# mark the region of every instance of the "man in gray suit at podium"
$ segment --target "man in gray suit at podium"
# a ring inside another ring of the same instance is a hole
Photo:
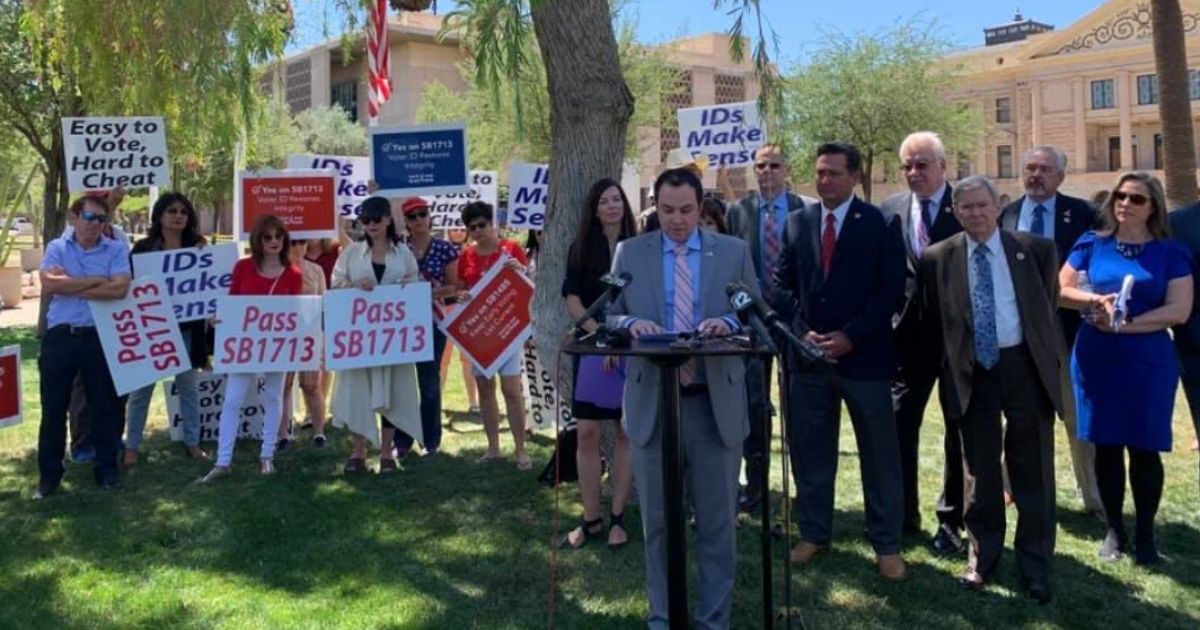
[[[667,331],[693,331],[712,337],[727,336],[741,328],[724,288],[735,281],[756,293],[758,284],[747,244],[742,240],[698,229],[703,189],[698,177],[682,168],[663,172],[654,184],[661,229],[621,242],[616,251],[611,272],[633,274],[633,281],[609,309],[610,326],[628,328],[633,337]],[[696,358],[680,368],[682,433],[688,467],[686,479],[696,515],[696,557],[699,567],[699,597],[693,619],[697,628],[728,628],[735,581],[735,520],[741,448],[749,429],[743,362],[741,356]],[[633,358],[628,365],[624,395],[624,428],[631,442],[643,522],[650,629],[668,627],[667,559],[662,466],[659,369],[646,359]]]

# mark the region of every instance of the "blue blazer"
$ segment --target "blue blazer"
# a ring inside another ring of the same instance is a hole
[[[854,197],[837,240],[830,271],[826,275],[821,267],[822,207],[817,203],[790,214],[784,235],[784,248],[774,280],[777,293],[775,308],[790,321],[796,334],[802,336],[811,330],[820,333],[843,331],[853,344],[853,350],[838,361],[836,368],[841,376],[858,380],[880,380],[892,378],[895,367],[895,350],[891,317],[905,290],[906,265],[901,223],[896,216],[886,217],[879,209]]]
[[[1195,292],[1192,312],[1187,322],[1173,328],[1173,339],[1180,358],[1181,367],[1185,375],[1190,377],[1200,373],[1200,292]],[[1200,202],[1171,212],[1169,216],[1172,238],[1184,244],[1192,255],[1194,261],[1200,261]],[[1193,269],[1193,277],[1200,277],[1196,275],[1197,270]]]

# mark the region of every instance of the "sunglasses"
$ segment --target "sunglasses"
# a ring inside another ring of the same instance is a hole
[[[768,162],[755,163],[755,169],[760,171],[771,170],[778,170],[783,168],[784,164],[780,163]]]
[[[261,236],[261,240],[264,242],[273,241],[284,241],[286,237],[286,234],[276,233],[266,233]]]
[[[82,211],[79,216],[85,221],[90,222],[107,223],[109,219],[107,215],[100,213],[96,213],[89,211]]]
[[[933,163],[926,161],[916,161],[914,162],[907,162],[902,164],[902,168],[905,172],[916,171],[925,171]]]
[[[363,225],[371,225],[382,222],[386,217],[381,215],[375,215],[371,216],[364,216],[359,219]]]
[[[405,215],[406,220],[414,220],[426,218],[430,216],[428,211],[424,211],[422,212],[415,212],[409,213]]]
[[[473,231],[485,229],[491,223],[485,221],[483,222],[477,222],[466,226],[469,231]]]
[[[1139,206],[1146,204],[1149,200],[1147,196],[1135,193],[1126,193],[1122,191],[1118,191],[1113,193],[1114,200],[1119,202],[1128,200],[1131,204]]]

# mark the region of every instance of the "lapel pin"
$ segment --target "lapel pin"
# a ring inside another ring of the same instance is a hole
[[[855,219],[860,219],[861,217],[861,213],[857,212],[853,215]]]
[[[1022,252],[1018,252],[1015,257],[1019,261],[1023,261],[1025,258],[1025,254]]]

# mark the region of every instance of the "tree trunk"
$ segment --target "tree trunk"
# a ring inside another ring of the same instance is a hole
[[[873,172],[874,160],[873,153],[869,152],[863,156],[862,165],[862,185],[864,201],[870,204],[872,199],[873,191]]]
[[[42,239],[47,246],[62,233],[66,224],[66,215],[69,204],[69,196],[62,135],[57,126],[52,136],[50,156],[44,156],[45,164],[45,179],[43,193],[43,204]],[[48,296],[40,300],[40,308],[37,328],[39,338],[45,330],[46,312],[50,303]]]
[[[1168,208],[1174,209],[1195,203],[1197,195],[1196,163],[1184,31],[1179,0],[1151,0],[1154,55],[1159,93],[1158,104],[1162,127],[1165,185]]]
[[[545,228],[538,260],[538,273],[534,304],[534,318],[537,330],[537,345],[546,360],[551,360],[567,330],[568,318],[560,291],[565,273],[568,250],[577,233],[589,187],[604,176],[620,181],[627,126],[633,111],[633,99],[621,71],[609,3],[605,0],[533,2],[532,20],[547,75],[551,117],[551,151],[549,196]]]

